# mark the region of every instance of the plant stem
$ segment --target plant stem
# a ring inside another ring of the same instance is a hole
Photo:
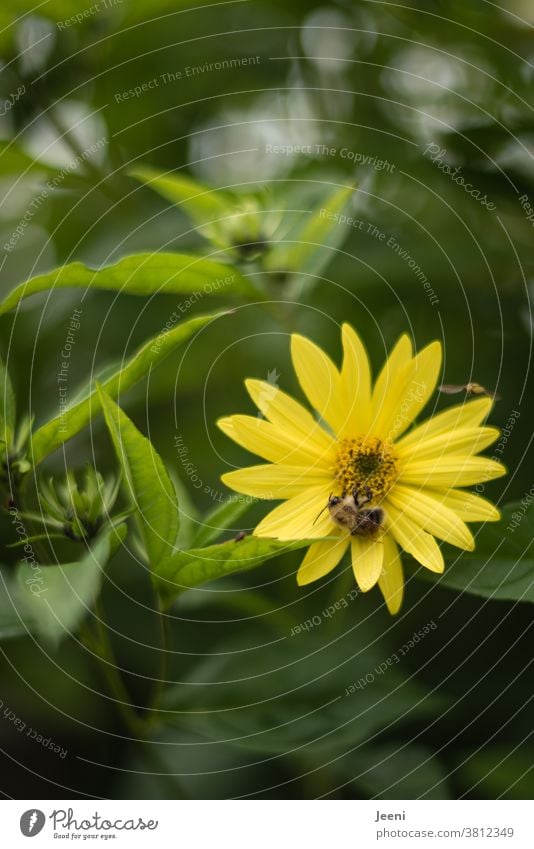
[[[159,676],[151,699],[150,708],[150,714],[152,719],[157,719],[157,715],[166,684],[168,683],[169,673],[169,655],[172,650],[172,645],[170,628],[169,623],[169,615],[165,610],[159,593],[156,590],[155,594],[158,617],[160,640],[160,665]]]
[[[111,692],[115,698],[114,704],[131,733],[138,741],[142,742],[142,733],[144,724],[131,705],[130,698],[119,672],[107,628],[105,627],[104,610],[100,595],[95,605],[97,639],[94,644],[101,663],[101,668],[109,686]]]
[[[92,634],[89,642],[96,652],[100,660],[102,670],[114,699],[115,706],[126,726],[139,745],[141,753],[148,768],[155,777],[160,779],[168,785],[170,790],[169,798],[176,799],[189,798],[177,778],[165,771],[165,764],[161,759],[155,748],[157,744],[148,739],[152,716],[145,719],[138,715],[130,702],[130,698],[117,666],[108,630],[105,625],[103,604],[100,596],[95,605],[97,640]],[[162,680],[161,688],[162,690],[166,679],[166,675]],[[162,619],[162,628],[166,627]]]

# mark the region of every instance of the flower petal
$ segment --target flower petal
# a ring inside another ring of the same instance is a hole
[[[399,371],[389,389],[381,409],[375,409],[375,423],[373,427],[373,433],[380,438],[390,441],[394,440],[405,431],[424,407],[435,389],[441,368],[441,343],[433,342],[425,347],[403,370]]]
[[[428,494],[440,499],[442,504],[453,510],[463,521],[477,522],[498,521],[502,518],[500,512],[493,504],[479,496],[457,489],[451,489],[443,492],[429,489],[425,490]]]
[[[320,414],[323,419],[336,431],[344,423],[343,408],[340,402],[340,376],[338,370],[328,356],[322,349],[306,338],[294,333],[291,338],[291,352],[294,368],[300,384],[310,403]]]
[[[431,459],[442,456],[447,453],[460,454],[474,454],[483,450],[495,441],[500,435],[499,429],[491,427],[473,427],[475,428],[454,429],[444,434],[441,434],[430,439],[423,439],[419,442],[407,447],[396,446],[400,456],[405,461],[412,458],[419,460]]]
[[[411,461],[402,468],[400,475],[400,482],[407,484],[412,484],[434,488],[443,487],[458,487],[467,486],[486,481],[502,476],[506,471],[505,467],[498,462],[484,457],[478,457],[455,455],[447,455],[440,457],[418,461]]]
[[[400,511],[389,506],[387,514],[388,527],[396,540],[403,549],[410,554],[421,564],[433,572],[442,573],[444,569],[444,562],[442,553],[433,536],[423,530],[419,524]]]
[[[284,540],[295,540],[309,538],[317,538],[334,535],[336,529],[327,510],[325,510],[331,489],[327,486],[308,487],[305,492],[299,494],[279,505],[266,515],[255,529],[252,535],[260,537],[272,537]]]
[[[430,439],[436,436],[449,433],[457,429],[464,429],[478,426],[487,416],[491,410],[493,403],[492,398],[479,398],[450,408],[428,419],[412,430],[397,443],[397,448],[402,448],[417,444],[423,440]]]
[[[452,509],[444,505],[440,498],[439,494],[431,493],[427,490],[423,491],[400,485],[396,485],[387,496],[386,509],[390,503],[405,515],[412,519],[426,531],[436,537],[465,550],[474,550],[475,542],[471,531]]]
[[[371,380],[370,365],[366,350],[358,336],[351,326],[345,323],[342,327],[342,338],[344,355],[340,378],[340,386],[341,400],[345,413],[345,418],[337,433],[340,438],[349,437],[367,433],[370,418]]]
[[[381,427],[382,420],[388,419],[395,405],[392,401],[392,392],[395,393],[395,389],[404,379],[412,359],[412,343],[407,335],[403,334],[394,347],[386,361],[377,379],[372,393],[371,404],[371,414],[370,431],[373,435],[380,436],[376,429]]]
[[[300,404],[276,386],[265,381],[249,379],[245,381],[245,385],[252,399],[264,416],[277,427],[290,435],[293,440],[297,443],[304,439],[320,451],[328,451],[332,441],[331,437],[313,416]]]
[[[402,563],[398,549],[394,539],[390,534],[384,534],[383,539],[384,549],[383,568],[380,576],[378,580],[378,585],[381,591],[389,611],[393,615],[397,614],[402,603],[404,588],[404,583]]]
[[[372,588],[377,582],[381,574],[383,565],[384,547],[382,538],[376,539],[366,537],[352,536],[351,542],[352,566],[357,583],[362,592],[366,592]]]
[[[313,543],[310,547],[297,572],[297,583],[301,586],[311,583],[323,577],[336,567],[345,553],[349,544],[349,536],[344,534],[337,540],[326,540]]]
[[[221,479],[227,486],[236,491],[258,498],[276,500],[289,498],[313,486],[321,485],[325,486],[332,485],[332,477],[327,472],[309,469],[303,466],[293,466],[278,464],[269,464],[252,466],[222,474]]]
[[[217,420],[217,425],[224,433],[244,448],[271,462],[276,462],[326,469],[332,468],[335,461],[335,442],[330,439],[330,451],[320,452],[314,443],[304,438],[298,441],[293,440],[292,435],[263,419],[245,415],[235,415]]]

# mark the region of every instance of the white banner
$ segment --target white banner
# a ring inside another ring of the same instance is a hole
[[[531,803],[518,801],[184,801],[137,800],[132,801],[5,801],[0,804],[1,844],[6,847],[31,846],[35,848],[63,845],[67,841],[85,845],[139,846],[229,849],[288,849],[299,846],[308,849],[364,849],[383,846],[427,849],[443,847],[509,847],[515,849],[531,849],[534,845],[530,821]]]

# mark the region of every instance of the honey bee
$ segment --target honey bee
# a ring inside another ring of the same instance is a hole
[[[376,533],[383,524],[385,516],[384,510],[379,507],[364,507],[372,501],[370,490],[366,488],[364,496],[356,491],[349,495],[345,494],[339,496],[330,495],[327,505],[323,509],[328,509],[331,517],[335,524],[349,531],[351,535],[370,536]]]
[[[438,387],[439,391],[445,394],[457,394],[463,391],[465,391],[467,395],[474,395],[479,396],[484,395],[498,401],[500,396],[488,390],[481,385],[475,382],[470,382],[463,385],[447,384],[443,384]]]

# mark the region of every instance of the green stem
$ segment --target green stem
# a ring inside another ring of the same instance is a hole
[[[100,665],[114,699],[114,703],[125,724],[132,734],[138,741],[142,742],[144,724],[131,705],[130,698],[118,669],[108,630],[105,626],[104,609],[100,595],[95,605],[96,623],[96,639],[94,646],[101,664]]]
[[[156,605],[158,613],[158,617],[160,640],[160,664],[159,677],[156,683],[150,706],[150,716],[152,720],[156,720],[159,706],[169,677],[169,655],[172,650],[172,643],[169,622],[169,614],[166,612],[160,596],[156,590]]]
[[[115,706],[124,723],[132,735],[140,745],[140,750],[148,769],[158,778],[168,785],[170,793],[169,798],[176,799],[184,799],[188,797],[177,778],[166,772],[166,766],[159,756],[155,748],[157,744],[147,739],[150,732],[151,716],[145,719],[138,715],[130,702],[130,698],[118,669],[108,630],[105,625],[103,604],[100,596],[95,605],[95,610],[97,621],[96,632],[97,640],[92,634],[87,642],[94,649],[101,662],[100,666],[113,696]]]

